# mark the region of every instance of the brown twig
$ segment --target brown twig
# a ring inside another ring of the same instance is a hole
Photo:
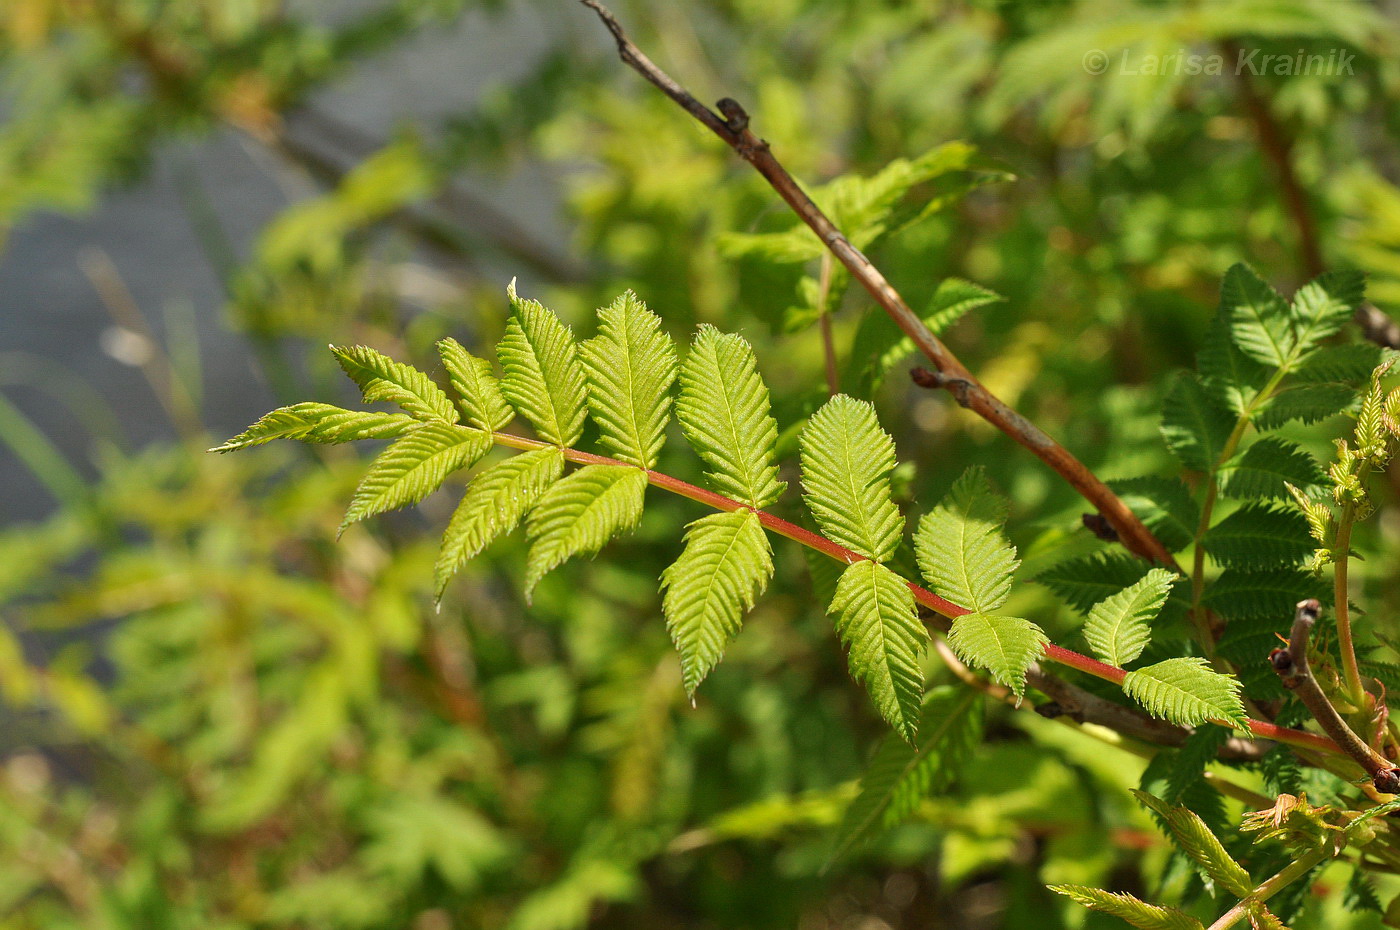
[[[1075,724],[1095,724],[1141,742],[1168,747],[1178,747],[1184,744],[1190,734],[1189,730],[1149,716],[1133,708],[1106,700],[1044,671],[1037,662],[1027,670],[1027,683],[1050,697],[1050,701],[1035,705],[1023,701],[1008,689],[983,679],[959,659],[941,636],[933,639],[934,649],[945,665],[963,682],[1010,706],[1028,709],[1048,719],[1062,718]],[[1231,736],[1222,745],[1218,754],[1220,758],[1251,761],[1261,758],[1269,750],[1271,743]]]
[[[1236,72],[1241,102],[1252,121],[1262,152],[1272,165],[1278,180],[1284,204],[1292,219],[1298,238],[1300,261],[1307,276],[1311,278],[1323,273],[1325,266],[1317,223],[1306,192],[1292,164],[1292,142],[1274,116],[1268,102],[1254,84],[1247,68]],[[1400,348],[1400,323],[1370,303],[1363,303],[1355,312],[1354,319],[1367,340],[1389,348]],[[1238,45],[1228,41],[1222,44],[1230,58],[1238,59]]]
[[[1329,737],[1370,775],[1377,790],[1390,794],[1400,793],[1400,769],[1373,749],[1351,729],[1322,690],[1310,670],[1306,651],[1311,630],[1320,613],[1320,603],[1314,599],[1308,599],[1298,603],[1288,647],[1276,649],[1270,654],[1270,663],[1284,685],[1295,693]]]
[[[632,43],[613,14],[597,0],[579,0],[595,12],[614,37],[621,60],[651,82],[754,167],[891,318],[933,364],[943,382],[938,386],[955,387],[956,399],[1028,449],[1062,476],[1106,518],[1129,550],[1146,559],[1175,567],[1173,556],[1111,489],[1056,441],[989,392],[936,337],[877,268],[839,231],[771,152],[769,145],[749,130],[749,116],[741,105],[728,97],[716,103],[719,114],[706,107],[657,66]]]

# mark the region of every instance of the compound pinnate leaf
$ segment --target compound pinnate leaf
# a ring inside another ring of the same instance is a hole
[[[459,414],[448,396],[424,373],[413,367],[393,360],[366,346],[330,347],[343,371],[361,388],[365,402],[390,402],[398,405],[414,418],[422,420],[438,420],[456,424]]]
[[[662,446],[671,403],[669,390],[677,375],[676,351],[672,340],[660,327],[660,320],[629,290],[599,312],[599,334],[581,344],[579,353],[589,379],[588,406],[601,431],[602,441],[622,460],[650,470]]]
[[[571,331],[551,312],[536,301],[521,298],[516,294],[513,282],[508,292],[513,309],[505,334],[497,347],[497,355],[503,370],[500,386],[501,393],[535,428],[541,439],[567,448],[577,442],[583,430],[587,389],[585,372],[578,358],[578,350]]]
[[[1079,885],[1049,885],[1049,889],[1070,898],[1083,906],[1120,918],[1139,930],[1202,930],[1203,926],[1199,920],[1179,910],[1152,905],[1125,893],[1114,893],[1091,887]]]
[[[707,475],[710,485],[718,492],[761,510],[777,501],[786,485],[778,480],[773,448],[777,440],[776,423],[770,413],[769,391],[759,375],[751,347],[741,336],[721,333],[710,325],[701,325],[680,372],[680,390],[675,412],[689,443],[709,468]]]
[[[473,429],[437,422],[429,422],[398,439],[376,458],[357,487],[340,528],[340,533],[353,523],[370,516],[420,501],[441,485],[452,472],[472,464],[485,455],[493,446],[489,434]]]
[[[850,350],[848,365],[841,382],[857,394],[867,397],[878,387],[890,369],[914,352],[913,342],[887,314],[876,309],[869,312],[861,321]],[[1003,299],[995,293],[974,283],[957,278],[948,278],[941,281],[921,315],[925,324],[934,335],[939,335],[968,312]]]
[[[1007,516],[1007,503],[991,489],[981,468],[971,468],[960,477],[937,507],[921,519],[914,540],[916,556],[922,575],[939,595],[976,613],[989,613],[1000,607],[1008,596],[1013,575],[1018,565],[1015,550],[1002,536],[1001,527]]]
[[[1306,518],[1296,510],[1263,503],[1252,503],[1243,506],[1213,526],[1202,539],[1202,546],[1219,565],[1237,568],[1271,568],[1301,561],[1312,551],[1313,545]]]
[[[1038,625],[1022,618],[981,614],[969,614],[955,619],[946,640],[964,662],[987,670],[999,682],[1019,696],[1024,694],[1026,671],[1043,653],[1049,639]]]
[[[1191,544],[1200,520],[1199,506],[1193,498],[1190,488],[1180,479],[1157,476],[1143,476],[1109,481],[1109,486],[1170,551],[1177,552]]]
[[[1349,344],[1324,346],[1313,353],[1292,372],[1296,380],[1306,382],[1341,382],[1351,384],[1367,381],[1371,374],[1381,363],[1386,350],[1374,343],[1355,343]]]
[[[279,439],[286,439],[326,444],[334,444],[363,439],[395,437],[419,426],[421,421],[404,414],[373,411],[353,411],[326,404],[305,402],[274,410],[266,414],[248,429],[209,451],[224,452],[241,449]]]
[[[950,787],[980,742],[982,729],[981,695],[970,688],[946,685],[932,689],[924,699],[916,741],[912,745],[893,734],[887,734],[861,777],[859,792],[846,809],[837,830],[831,859],[836,859],[875,833],[895,827],[913,813],[923,799]]]
[[[930,640],[927,630],[918,617],[913,596],[905,580],[877,562],[864,560],[853,563],[843,571],[830,607],[842,642],[848,646],[848,665],[853,676],[865,685],[881,714],[905,740],[914,740],[924,683],[920,660]]]
[[[1242,898],[1250,896],[1255,888],[1249,873],[1231,857],[1215,835],[1198,815],[1184,807],[1171,805],[1145,791],[1133,790],[1134,796],[1161,819],[1177,846],[1199,864],[1207,875],[1232,894]]]
[[[1306,383],[1277,393],[1259,405],[1252,417],[1254,425],[1261,430],[1271,430],[1293,420],[1308,424],[1320,421],[1354,408],[1356,400],[1356,392],[1350,385],[1330,383]]]
[[[1221,290],[1221,315],[1228,322],[1233,342],[1246,355],[1273,368],[1281,368],[1291,363],[1297,348],[1297,340],[1289,305],[1273,288],[1246,265],[1236,264],[1227,271]]]
[[[1235,417],[1207,392],[1200,379],[1194,373],[1182,372],[1164,400],[1161,427],[1161,432],[1169,449],[1186,468],[1198,471],[1210,471],[1218,461],[1235,423]]]
[[[435,589],[439,599],[448,583],[466,562],[477,555],[496,538],[513,530],[524,515],[562,474],[564,463],[563,452],[555,446],[523,452],[477,475],[469,485],[444,534],[435,569]]]
[[[1364,298],[1365,277],[1360,271],[1349,270],[1324,273],[1301,287],[1295,294],[1290,309],[1298,340],[1298,351],[1305,351],[1337,332],[1349,321]]]
[[[838,393],[811,416],[803,430],[800,443],[804,499],[825,535],[836,543],[879,562],[893,555],[899,544],[905,521],[891,498],[889,474],[896,464],[894,442],[880,427],[872,405]]]
[[[1176,575],[1163,569],[1154,568],[1140,581],[1093,606],[1084,628],[1085,638],[1098,656],[1107,663],[1121,667],[1138,658],[1151,640],[1151,623],[1166,602]]]
[[[690,696],[721,658],[728,643],[739,630],[743,617],[766,587],[773,573],[771,546],[756,514],[748,510],[708,515],[687,526],[684,551],[662,574],[661,580],[664,591],[663,604],[668,630],[679,652],[685,689]]]
[[[1259,440],[1223,466],[1221,470],[1221,489],[1226,495],[1236,498],[1264,498],[1287,499],[1290,495],[1287,487],[1291,484],[1304,492],[1325,482],[1325,473],[1312,455],[1294,443],[1271,435]]]
[[[1196,657],[1181,657],[1165,660],[1145,668],[1128,672],[1122,685],[1124,691],[1155,716],[1182,726],[1194,726],[1210,720],[1223,720],[1242,725],[1246,713],[1239,697],[1240,682],[1236,679],[1212,670],[1203,658]]]
[[[533,542],[527,560],[526,585],[527,599],[544,575],[575,555],[595,553],[613,537],[634,527],[641,517],[647,473],[631,466],[609,465],[588,465],[553,484],[532,510],[528,518],[527,531]]]
[[[1233,341],[1229,321],[1222,315],[1216,315],[1198,355],[1197,362],[1203,385],[1210,396],[1219,401],[1235,416],[1243,415],[1268,380],[1269,370],[1266,366],[1242,353]]]
[[[489,362],[472,354],[451,337],[438,341],[437,347],[452,386],[459,396],[459,405],[470,423],[486,431],[496,431],[505,427],[514,418],[514,412],[502,394]]]

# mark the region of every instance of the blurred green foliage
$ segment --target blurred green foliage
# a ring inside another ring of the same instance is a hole
[[[61,498],[54,517],[0,535],[0,687],[6,703],[0,774],[0,926],[137,928],[1006,927],[1110,926],[1047,893],[1044,883],[1098,884],[1167,899],[1199,884],[1123,790],[1155,778],[1153,766],[1035,716],[989,706],[985,737],[959,784],[921,802],[914,821],[826,871],[832,835],[883,727],[849,676],[802,560],[780,549],[775,581],[691,707],[660,614],[656,583],[695,507],[658,497],[635,534],[543,581],[526,610],[520,540],[506,540],[465,570],[438,613],[431,604],[435,538],[452,502],[432,497],[417,511],[334,534],[362,463],[347,449],[203,456],[210,439],[185,422],[181,438],[132,453],[100,442],[86,482],[6,402],[0,432]],[[864,364],[851,345],[883,345],[869,299],[832,277],[761,179],[615,60],[596,21],[572,4],[396,0],[330,12],[268,0],[18,0],[0,10],[6,121],[0,128],[0,237],[38,210],[82,210],[146,170],[163,145],[229,127],[323,179],[324,194],[289,206],[261,235],[248,261],[222,258],[227,318],[247,336],[282,401],[345,396],[319,345],[358,342],[421,361],[446,334],[477,350],[500,337],[505,279],[528,273],[550,305],[575,321],[631,286],[680,338],[709,321],[754,343],[782,425],[795,423],[826,397],[820,316],[826,310],[843,363]],[[1297,227],[1235,75],[1145,74],[1145,55],[1320,52],[1354,54],[1353,74],[1245,75],[1280,124],[1329,264],[1364,269],[1381,309],[1400,310],[1400,199],[1393,148],[1400,125],[1400,27],[1377,3],[1304,0],[856,3],[738,1],[617,5],[635,40],[703,98],[738,97],[787,166],[858,226],[860,201],[896,173],[915,184],[897,197],[911,222],[900,230],[864,229],[875,259],[916,308],[948,312],[948,279],[970,282],[945,338],[984,382],[1109,479],[1171,471],[1156,415],[1176,368],[1191,366],[1227,266],[1246,259],[1286,293],[1308,277]],[[293,133],[336,79],[466,14],[484,43],[518,6],[570,23],[529,72],[440,122],[402,125],[342,169],[314,159]],[[1010,528],[1030,574],[1107,547],[1080,526],[1081,501],[1041,465],[946,397],[910,388],[897,365],[873,395],[906,463],[895,483],[901,501],[935,501],[966,466],[980,463],[1014,503]],[[501,179],[524,160],[546,172],[565,205],[571,250],[564,259],[495,215],[464,206],[455,178]],[[1397,635],[1396,524],[1386,513],[1358,528],[1360,594],[1382,639]],[[1297,926],[1374,926],[1342,872],[1300,906]],[[1058,635],[1070,616],[1039,586],[1020,585],[1009,604]],[[1341,428],[1325,423],[1289,432],[1322,457]],[[174,346],[151,363],[170,374],[169,398],[191,379]],[[935,158],[962,159],[944,186],[914,170]],[[1091,50],[1108,55],[1108,74],[1085,69]],[[203,223],[210,253],[219,253],[218,221]],[[421,294],[422,271],[454,285]],[[694,479],[694,463],[663,461],[663,468]],[[796,244],[781,263],[770,245]]]

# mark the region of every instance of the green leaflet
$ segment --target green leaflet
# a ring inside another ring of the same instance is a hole
[[[773,449],[777,439],[776,423],[770,414],[769,392],[758,373],[751,346],[739,335],[723,334],[710,325],[701,325],[679,374],[680,390],[675,412],[689,443],[709,468],[706,475],[714,490],[759,510],[770,506],[779,499],[785,486],[778,478]]]
[[[1043,654],[1048,639],[1040,627],[1024,618],[979,614],[969,614],[955,619],[946,640],[964,662],[988,670],[996,680],[1020,696],[1024,694],[1026,670]]]
[[[1163,755],[1168,760],[1163,798],[1171,803],[1198,808],[1202,806],[1189,801],[1193,795],[1199,797],[1202,790],[1218,796],[1205,780],[1204,774],[1209,764],[1218,757],[1218,751],[1230,737],[1230,732],[1227,728],[1212,724],[1204,724],[1195,728],[1180,748]],[[1223,809],[1220,809],[1219,822],[1224,823]]]
[[[475,356],[449,336],[439,341],[437,347],[452,386],[459,396],[459,406],[470,422],[479,428],[489,432],[501,430],[514,419],[514,412],[503,396],[489,361]]]
[[[1258,440],[1241,454],[1234,457],[1221,468],[1221,491],[1228,496],[1245,499],[1260,498],[1288,499],[1287,485],[1291,484],[1305,491],[1320,485],[1326,480],[1325,473],[1312,455],[1294,443],[1272,436]]]
[[[1161,432],[1168,447],[1184,467],[1197,471],[1208,471],[1214,467],[1235,424],[1236,418],[1207,393],[1201,381],[1194,373],[1182,372],[1163,402]]]
[[[913,159],[894,159],[869,179],[846,174],[812,191],[812,197],[857,248],[867,249],[881,237],[930,216],[970,190],[985,183],[1012,178],[1005,169],[979,156],[974,146],[954,140]],[[821,257],[824,250],[823,243],[801,224],[780,232],[754,234],[728,233],[718,240],[722,254],[731,257],[756,256],[772,262],[788,263],[805,262]],[[942,196],[920,199],[905,211],[897,208],[914,187],[952,173],[968,173],[966,180],[947,186]]]
[[[757,515],[748,509],[733,512],[712,514],[691,523],[687,528],[684,550],[679,558],[665,569],[660,579],[664,590],[663,604],[668,630],[679,652],[685,689],[690,696],[721,658],[728,643],[738,632],[744,615],[767,586],[773,572],[771,547]]]
[[[1290,625],[1296,603],[1304,598],[1316,598],[1327,602],[1329,586],[1312,573],[1300,569],[1272,567],[1260,570],[1227,569],[1208,585],[1202,603],[1228,620],[1273,619],[1285,629]]]
[[[1243,354],[1235,345],[1231,335],[1229,321],[1221,314],[1216,314],[1197,358],[1197,366],[1207,393],[1236,416],[1242,415],[1268,380],[1270,372],[1266,366]]]
[[[803,430],[800,443],[804,499],[825,535],[834,542],[876,561],[888,560],[898,547],[905,521],[890,496],[889,473],[896,464],[894,442],[880,427],[872,405],[838,393],[811,416]]]
[[[227,452],[265,443],[278,438],[326,444],[342,443],[362,439],[395,437],[420,425],[420,421],[404,414],[370,411],[353,411],[321,403],[305,402],[272,410],[243,432],[208,451]]]
[[[1137,701],[1153,715],[1182,726],[1194,726],[1216,718],[1241,725],[1246,716],[1239,695],[1239,681],[1212,670],[1203,658],[1195,657],[1182,657],[1165,660],[1145,668],[1128,672],[1122,685],[1124,692]]]
[[[1296,380],[1306,382],[1339,382],[1351,384],[1367,381],[1372,373],[1382,362],[1385,350],[1373,343],[1355,343],[1351,344],[1324,346],[1313,353],[1292,372]]]
[[[1109,481],[1109,485],[1144,524],[1170,551],[1177,552],[1191,544],[1200,520],[1200,510],[1188,487],[1178,478],[1144,476],[1142,477]]]
[[[937,507],[921,519],[914,540],[916,556],[922,574],[937,594],[976,613],[990,613],[1000,607],[1008,596],[1013,575],[1018,565],[1015,550],[1001,535],[1001,526],[1008,514],[1005,500],[994,493],[981,468],[971,468],[960,477]]]
[[[876,832],[887,831],[909,817],[925,797],[948,789],[982,739],[982,703],[980,694],[970,688],[946,685],[932,689],[924,699],[916,741],[913,746],[891,733],[885,737],[861,777],[859,793],[847,807],[836,832],[830,860],[838,859]]]
[[[1228,853],[1200,817],[1185,807],[1173,806],[1143,791],[1133,790],[1134,796],[1161,819],[1177,846],[1198,863],[1209,876],[1228,892],[1240,898],[1250,897],[1254,889],[1254,883],[1249,875]]]
[[[367,402],[391,402],[398,405],[414,418],[422,420],[440,420],[455,424],[458,420],[458,414],[450,399],[427,375],[413,367],[393,360],[370,348],[363,346],[340,347],[331,345],[331,350],[344,371],[362,390],[363,399]]]
[[[586,378],[572,333],[554,314],[535,301],[517,297],[513,282],[508,292],[514,311],[496,351],[503,370],[500,392],[535,428],[542,439],[560,446],[572,446],[581,436],[585,418]]]
[[[1135,583],[1145,575],[1147,569],[1143,562],[1125,553],[1104,552],[1099,554],[1062,561],[1037,576],[1036,581],[1048,587],[1067,603],[1082,612],[1087,612],[1098,602]]]
[[[1273,368],[1283,368],[1291,362],[1298,345],[1289,305],[1273,288],[1246,265],[1237,264],[1228,269],[1222,285],[1220,312],[1229,325],[1233,341],[1244,354]]]
[[[632,466],[588,465],[553,484],[530,512],[526,531],[533,542],[527,559],[526,588],[527,600],[544,575],[575,555],[595,553],[613,537],[634,527],[641,516],[647,479],[645,472]]]
[[[1354,408],[1356,403],[1356,390],[1349,385],[1329,383],[1306,383],[1277,393],[1259,406],[1252,418],[1254,425],[1261,430],[1271,430],[1293,420],[1308,424],[1320,421]]]
[[[1068,897],[1086,907],[1118,917],[1140,930],[1203,930],[1199,920],[1179,910],[1151,905],[1125,893],[1114,893],[1091,887],[1079,885],[1048,885],[1050,890]]]
[[[1246,904],[1250,925],[1258,930],[1290,930],[1279,917],[1271,912],[1265,903],[1255,900],[1248,900]]]
[[[1349,321],[1364,298],[1365,278],[1362,272],[1352,270],[1327,272],[1304,285],[1295,294],[1290,309],[1290,316],[1296,330],[1299,353],[1310,349],[1324,339],[1338,332]]]
[[[523,516],[562,474],[564,465],[563,452],[555,446],[523,452],[477,475],[468,486],[445,531],[435,569],[435,592],[440,599],[451,579],[466,562],[478,554],[496,538],[513,530]]]
[[[662,446],[671,403],[669,391],[678,374],[674,341],[660,329],[660,320],[629,290],[599,312],[599,334],[581,344],[579,353],[589,380],[588,407],[600,428],[602,441],[622,460],[648,470],[653,467]]]
[[[1253,503],[1245,505],[1213,526],[1202,539],[1202,546],[1219,565],[1237,568],[1272,568],[1284,563],[1299,562],[1313,550],[1313,544],[1305,517],[1295,510],[1262,503]]]
[[[340,534],[353,523],[370,516],[419,501],[438,488],[453,471],[468,466],[483,457],[493,446],[489,435],[480,431],[440,422],[429,422],[397,440],[375,459],[357,487],[339,530]]]
[[[886,313],[876,309],[867,313],[856,332],[849,355],[849,362],[841,381],[854,394],[868,396],[877,388],[891,369],[914,351],[913,342]],[[925,324],[934,335],[938,335],[970,311],[1005,299],[992,291],[959,278],[947,278],[940,282],[924,311],[920,314]]]
[[[914,741],[924,684],[920,661],[930,636],[917,615],[913,595],[904,579],[877,562],[864,560],[852,564],[843,571],[830,607],[842,642],[849,647],[848,662],[852,676],[865,685],[881,714],[905,740]]]
[[[1100,602],[1093,607],[1084,628],[1085,638],[1098,656],[1107,663],[1121,667],[1138,658],[1151,640],[1151,622],[1165,604],[1177,575],[1163,569],[1154,568],[1142,579],[1130,587]]]

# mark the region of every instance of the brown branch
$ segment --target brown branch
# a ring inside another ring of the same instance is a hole
[[[941,637],[934,637],[934,646],[942,661],[962,680],[1013,706],[1025,707],[1048,719],[1064,717],[1078,724],[1095,724],[1142,742],[1169,747],[1179,747],[1185,743],[1191,731],[1151,716],[1137,709],[1105,699],[1047,672],[1036,662],[1029,667],[1026,678],[1029,685],[1052,699],[1036,706],[1018,699],[1007,689],[984,681],[958,659]],[[1220,758],[1251,761],[1261,758],[1272,745],[1267,742],[1232,736],[1225,741],[1218,753]],[[927,612],[920,612],[925,621],[932,619]]]
[[[1263,154],[1272,165],[1278,180],[1284,205],[1292,219],[1298,238],[1300,260],[1307,277],[1311,278],[1323,273],[1326,267],[1316,220],[1306,192],[1292,164],[1292,142],[1274,116],[1268,102],[1256,87],[1246,68],[1236,72],[1241,102],[1251,120]],[[1400,348],[1400,323],[1370,303],[1363,303],[1355,312],[1354,319],[1367,340],[1389,348]],[[1238,59],[1238,45],[1227,41],[1222,44],[1229,58]]]
[[[1373,749],[1351,729],[1322,690],[1309,669],[1307,650],[1311,629],[1320,614],[1320,603],[1314,599],[1307,599],[1298,603],[1288,647],[1272,650],[1270,663],[1284,685],[1295,693],[1329,737],[1370,775],[1377,790],[1391,794],[1400,793],[1400,769]]]
[[[877,268],[847,240],[770,151],[769,145],[749,130],[749,117],[742,106],[728,97],[717,102],[717,114],[696,99],[656,65],[632,43],[612,13],[597,0],[579,0],[595,12],[614,37],[621,59],[703,124],[757,170],[930,361],[949,386],[956,385],[956,399],[1031,451],[1063,477],[1105,517],[1129,550],[1142,557],[1167,566],[1176,566],[1173,556],[1111,489],[1057,442],[988,391],[936,337]]]

